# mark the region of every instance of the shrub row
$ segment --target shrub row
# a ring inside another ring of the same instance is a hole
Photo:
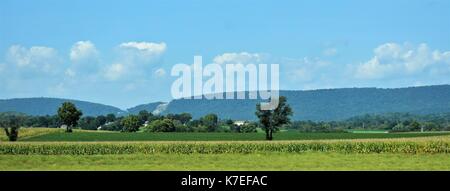
[[[193,153],[208,154],[235,153],[250,153],[273,152],[298,153],[310,151],[317,152],[365,153],[409,153],[413,154],[420,153],[450,153],[450,141],[437,141],[409,142],[408,141],[364,142],[354,142],[350,141],[340,142],[280,142],[276,143],[258,142],[250,142],[246,143],[240,142],[207,142],[195,143],[191,142],[151,143],[8,143],[0,144],[0,154],[25,155],[31,155],[35,154],[42,155],[86,155],[109,154],[130,154],[141,153],[145,154],[160,153],[166,153],[189,154]]]

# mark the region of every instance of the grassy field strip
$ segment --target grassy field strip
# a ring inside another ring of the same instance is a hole
[[[450,170],[450,162],[448,154],[422,154],[418,155],[400,154],[353,154],[331,153],[306,152],[301,154],[283,153],[237,154],[157,154],[151,155],[139,154],[117,155],[45,155],[0,155],[0,170],[105,170],[204,170],[285,170],[289,171],[300,170]]]
[[[4,143],[0,144],[0,154],[17,155],[87,155],[110,154],[134,154],[138,153],[143,154],[168,153],[187,154],[212,154],[235,153],[255,153],[278,152],[290,153],[315,152],[363,153],[406,153],[410,154],[427,153],[433,154],[438,153],[450,153],[450,143],[449,139],[445,138],[440,140],[430,140],[416,141],[413,139],[374,141],[349,140],[345,141],[311,141],[307,142],[303,141],[269,142],[248,142],[168,142],[114,142],[116,143],[94,142],[77,143],[69,142],[47,143],[40,143],[36,142],[30,143]]]

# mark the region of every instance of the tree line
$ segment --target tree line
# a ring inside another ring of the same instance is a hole
[[[68,102],[64,103],[58,108],[57,115],[37,116],[30,116],[18,113],[0,113],[0,127],[5,128],[5,134],[13,141],[17,140],[20,127],[44,127],[55,128],[64,127],[69,134],[75,128],[90,130],[99,130],[129,132],[219,132],[252,133],[257,132],[258,127],[265,132],[267,140],[273,140],[273,134],[281,129],[293,129],[302,132],[347,132],[347,130],[384,130],[392,132],[421,131],[450,131],[450,113],[446,114],[416,115],[405,113],[395,113],[364,115],[350,118],[346,120],[340,121],[319,122],[315,121],[297,121],[291,122],[290,118],[293,112],[285,97],[281,96],[279,99],[279,106],[274,110],[265,111],[260,109],[260,105],[256,104],[256,110],[255,114],[258,118],[258,121],[244,121],[239,124],[235,121],[231,119],[221,119],[215,114],[208,114],[197,119],[193,119],[191,114],[187,113],[160,115],[155,115],[145,110],[141,111],[137,115],[119,116],[112,114],[96,116],[83,116],[83,112],[76,108],[75,104]]]
[[[141,131],[146,132],[230,132],[245,133],[256,132],[258,124],[254,122],[247,122],[239,126],[235,124],[233,120],[229,119],[219,119],[216,114],[209,114],[197,119],[192,119],[191,115],[187,113],[160,115],[155,115],[145,110],[136,115],[122,116],[117,116],[113,114],[95,116],[76,117],[72,118],[55,115],[37,116],[31,116],[23,114],[11,112],[0,113],[1,127],[9,127],[13,126],[26,127],[36,127],[59,128],[64,126],[67,132],[71,132],[73,128],[88,130],[103,130],[110,131],[133,132]]]
[[[264,111],[260,110],[260,105],[257,105],[255,113],[260,120],[257,122],[251,122],[245,121],[238,124],[234,121],[230,119],[221,119],[215,114],[208,114],[198,119],[193,119],[190,113],[159,115],[155,115],[145,110],[141,111],[136,115],[120,116],[118,117],[113,114],[103,115],[95,117],[91,116],[82,117],[83,112],[70,102],[65,102],[57,109],[57,115],[49,116],[30,116],[18,113],[0,113],[0,127],[4,128],[6,134],[12,142],[17,140],[20,127],[46,127],[55,128],[64,127],[68,133],[71,133],[73,128],[77,128],[89,130],[103,130],[127,132],[222,132],[249,133],[256,133],[258,127],[265,130],[267,140],[272,140],[273,132],[277,131],[282,125],[289,124],[292,111],[287,103],[286,97],[280,97],[280,104],[277,109],[270,111]]]
[[[322,122],[308,121],[294,121],[285,128],[300,130],[302,132],[343,132],[349,130],[383,130],[391,132],[400,132],[423,131],[450,131],[450,113],[422,115],[418,115],[407,113],[388,113],[384,114],[368,114],[354,117],[341,121]]]

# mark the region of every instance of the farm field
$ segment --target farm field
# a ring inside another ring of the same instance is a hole
[[[285,171],[306,170],[450,170],[450,154],[421,154],[417,155],[409,154],[352,154],[309,152],[300,154],[280,153],[238,154],[158,154],[151,155],[141,154],[111,155],[28,155],[0,155],[0,170],[217,170],[281,170]]]
[[[256,141],[265,139],[265,135],[262,133],[131,133],[109,132],[85,131],[79,131],[79,130],[72,133],[61,133],[61,131],[50,131],[46,134],[41,134],[34,136],[29,136],[18,140],[23,141],[34,141],[55,142],[78,141],[82,142],[87,141]],[[450,135],[450,132],[438,132],[416,133],[302,133],[294,131],[287,131],[274,134],[274,140],[319,140],[342,139],[369,139],[392,138],[403,138],[424,137],[435,136]]]
[[[63,129],[51,128],[21,128],[19,133],[19,139],[26,139],[32,137],[49,134],[54,133],[63,133],[64,131]],[[7,141],[8,139],[2,128],[0,131],[0,141]]]
[[[18,142],[12,143],[4,141],[0,143],[0,170],[450,170],[450,136],[449,132],[416,133],[302,133],[291,131],[281,132],[274,135],[276,141],[264,141],[264,133],[239,134],[235,133],[129,133],[86,131],[77,130],[73,133],[65,133],[60,129],[36,129],[22,129],[22,137]]]

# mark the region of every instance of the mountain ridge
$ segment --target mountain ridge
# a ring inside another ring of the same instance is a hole
[[[376,114],[394,112],[406,112],[414,114],[426,114],[450,112],[450,85],[434,85],[432,86],[422,86],[399,88],[376,88],[372,87],[356,88],[321,89],[315,90],[284,90],[280,91],[280,95],[286,96],[294,111],[293,120],[304,120],[323,121],[340,120],[363,114]],[[31,115],[49,115],[56,114],[56,110],[63,101],[73,101],[84,113],[84,115],[105,115],[109,113],[113,113],[119,115],[136,114],[143,109],[156,114],[181,113],[185,112],[193,114],[194,119],[210,113],[216,113],[221,118],[229,118],[239,120],[254,120],[255,105],[263,100],[214,100],[176,99],[169,102],[153,102],[139,105],[123,110],[113,106],[96,103],[70,99],[52,98],[42,98],[24,98],[0,99],[0,112],[9,112],[7,111],[19,112]]]
[[[52,115],[56,114],[58,108],[62,103],[67,101],[75,104],[79,109],[83,111],[83,115],[96,116],[101,115],[105,115],[111,113],[118,115],[122,115],[125,111],[113,106],[97,103],[91,102],[72,99],[59,98],[41,97],[33,97],[31,98],[18,98],[4,99],[0,99],[0,112],[17,112],[26,114],[31,115],[35,115],[39,116],[44,115]]]

